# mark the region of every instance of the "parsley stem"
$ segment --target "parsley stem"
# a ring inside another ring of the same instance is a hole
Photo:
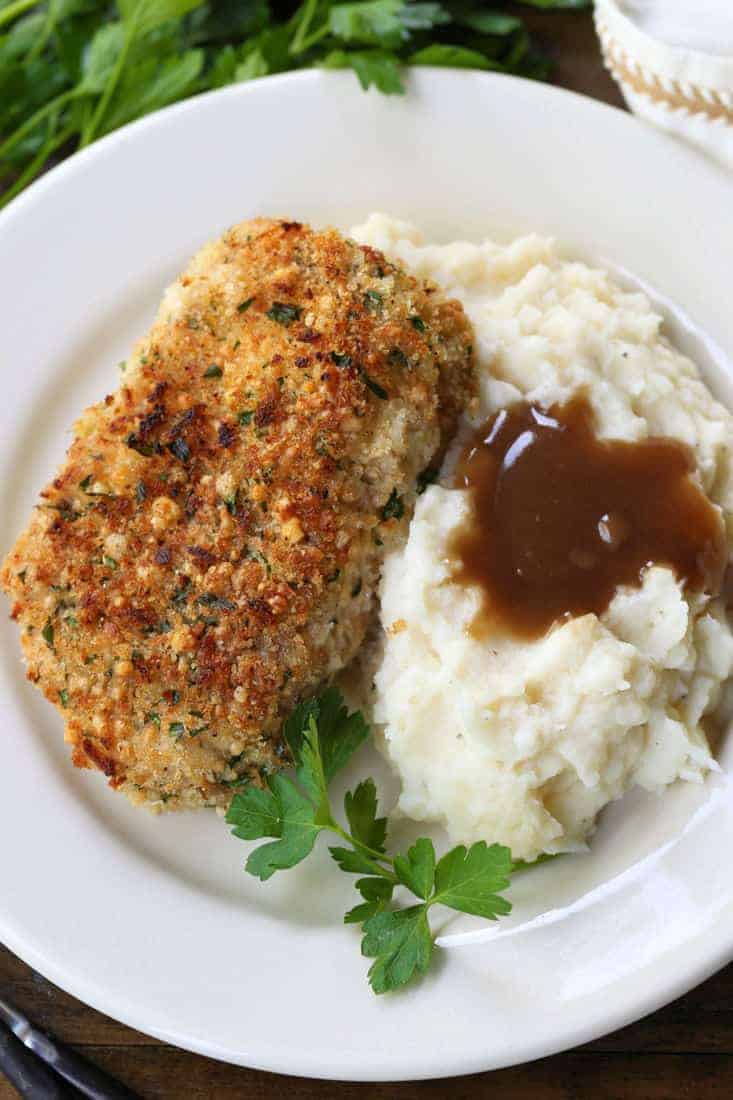
[[[393,860],[384,853],[376,851],[358,840],[332,820],[329,826],[331,830],[361,853],[370,863],[373,868],[373,873],[388,880],[397,885],[397,878],[395,874],[380,864],[385,863],[393,867]]]
[[[127,60],[130,49],[136,36],[138,20],[144,4],[139,3],[135,6],[129,21],[125,25],[125,34],[120,52],[100,99],[88,125],[82,135],[80,143],[80,148],[84,147],[94,139],[118,84]]]
[[[304,53],[324,37],[330,33],[329,25],[325,24],[320,28],[313,32],[302,40],[297,53]]]
[[[6,139],[0,146],[0,159],[13,148],[45,118],[66,103],[77,93],[76,89],[70,89],[51,100],[33,114]]]
[[[55,6],[53,3],[49,3],[44,24],[36,41],[32,48],[27,55],[26,62],[34,60],[42,54],[54,29],[56,23]]]
[[[52,132],[35,157],[16,180],[13,185],[0,195],[0,208],[5,206],[21,191],[30,183],[41,170],[49,156],[69,140],[75,131],[75,127],[70,126],[54,137]]]
[[[304,44],[307,39],[307,32],[309,28],[317,9],[318,4],[318,0],[305,0],[300,18],[298,22],[296,31],[289,49],[289,53],[295,55],[302,52],[306,48]]]
[[[16,0],[16,2],[10,4],[0,12],[0,27],[10,22],[23,13],[38,4],[38,0]]]

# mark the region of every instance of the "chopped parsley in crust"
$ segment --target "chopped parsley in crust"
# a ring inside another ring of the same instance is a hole
[[[382,556],[404,534],[419,477],[447,439],[473,387],[471,332],[461,306],[386,261],[380,253],[345,239],[335,231],[315,232],[295,222],[259,220],[238,225],[201,251],[164,297],[155,324],[130,357],[118,391],[83,413],[65,462],[3,566],[1,578],[21,630],[28,675],[63,714],[75,765],[97,768],[135,801],[171,808],[228,803],[235,782],[280,766],[285,751],[278,735],[284,715],[354,657],[369,623]]]

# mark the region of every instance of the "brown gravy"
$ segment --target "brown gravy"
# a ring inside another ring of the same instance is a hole
[[[484,606],[472,627],[476,634],[495,624],[522,638],[540,637],[556,621],[590,612],[603,613],[620,585],[639,586],[644,568],[653,563],[668,565],[690,588],[718,594],[727,558],[727,544],[721,515],[688,475],[695,468],[692,453],[684,444],[662,437],[632,443],[597,438],[592,409],[584,395],[546,410],[522,402],[500,412],[473,433],[459,460],[454,485],[471,490],[471,517],[454,535],[449,549],[458,582],[481,586]]]

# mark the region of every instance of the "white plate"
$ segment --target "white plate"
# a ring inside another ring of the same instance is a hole
[[[733,955],[733,812],[723,777],[704,788],[678,787],[661,798],[630,797],[607,813],[590,856],[569,858],[526,875],[514,888],[515,911],[497,942],[448,947],[431,977],[406,994],[378,999],[368,991],[356,931],[339,924],[352,888],[323,855],[263,886],[241,871],[246,848],[209,812],[154,819],[107,790],[101,777],[70,768],[57,715],[22,678],[15,627],[3,616],[0,642],[0,834],[3,838],[0,934],[7,945],[53,981],[104,1012],[162,1039],[221,1059],[283,1072],[347,1079],[401,1079],[471,1072],[531,1059],[592,1038],[652,1010],[704,978]],[[117,385],[116,364],[153,316],[161,290],[199,245],[231,223],[262,212],[346,226],[377,208],[414,220],[439,238],[536,230],[557,235],[570,250],[627,270],[685,309],[718,350],[679,315],[672,325],[681,341],[698,355],[715,390],[731,401],[725,354],[733,353],[730,265],[733,248],[733,194],[729,180],[697,156],[617,111],[551,88],[493,75],[426,70],[412,78],[406,99],[362,94],[351,75],[312,72],[256,82],[192,100],[123,130],[57,169],[14,203],[0,219],[0,320],[3,396],[0,406],[0,472],[4,493],[0,546],[7,549],[68,441],[68,427],[81,407]],[[733,767],[730,738],[721,761]]]

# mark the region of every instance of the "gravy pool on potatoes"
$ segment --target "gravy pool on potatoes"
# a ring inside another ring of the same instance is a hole
[[[457,581],[480,586],[484,600],[471,629],[478,636],[495,623],[521,638],[539,637],[561,618],[605,611],[620,585],[639,586],[644,569],[651,564],[668,565],[689,588],[715,596],[720,590],[728,552],[722,516],[689,475],[695,470],[694,454],[682,442],[667,438],[650,438],[635,442],[601,439],[595,434],[593,411],[584,395],[545,410],[523,401],[499,412],[473,433],[459,460],[454,486],[470,490],[472,508],[466,522],[455,531],[450,546]]]

